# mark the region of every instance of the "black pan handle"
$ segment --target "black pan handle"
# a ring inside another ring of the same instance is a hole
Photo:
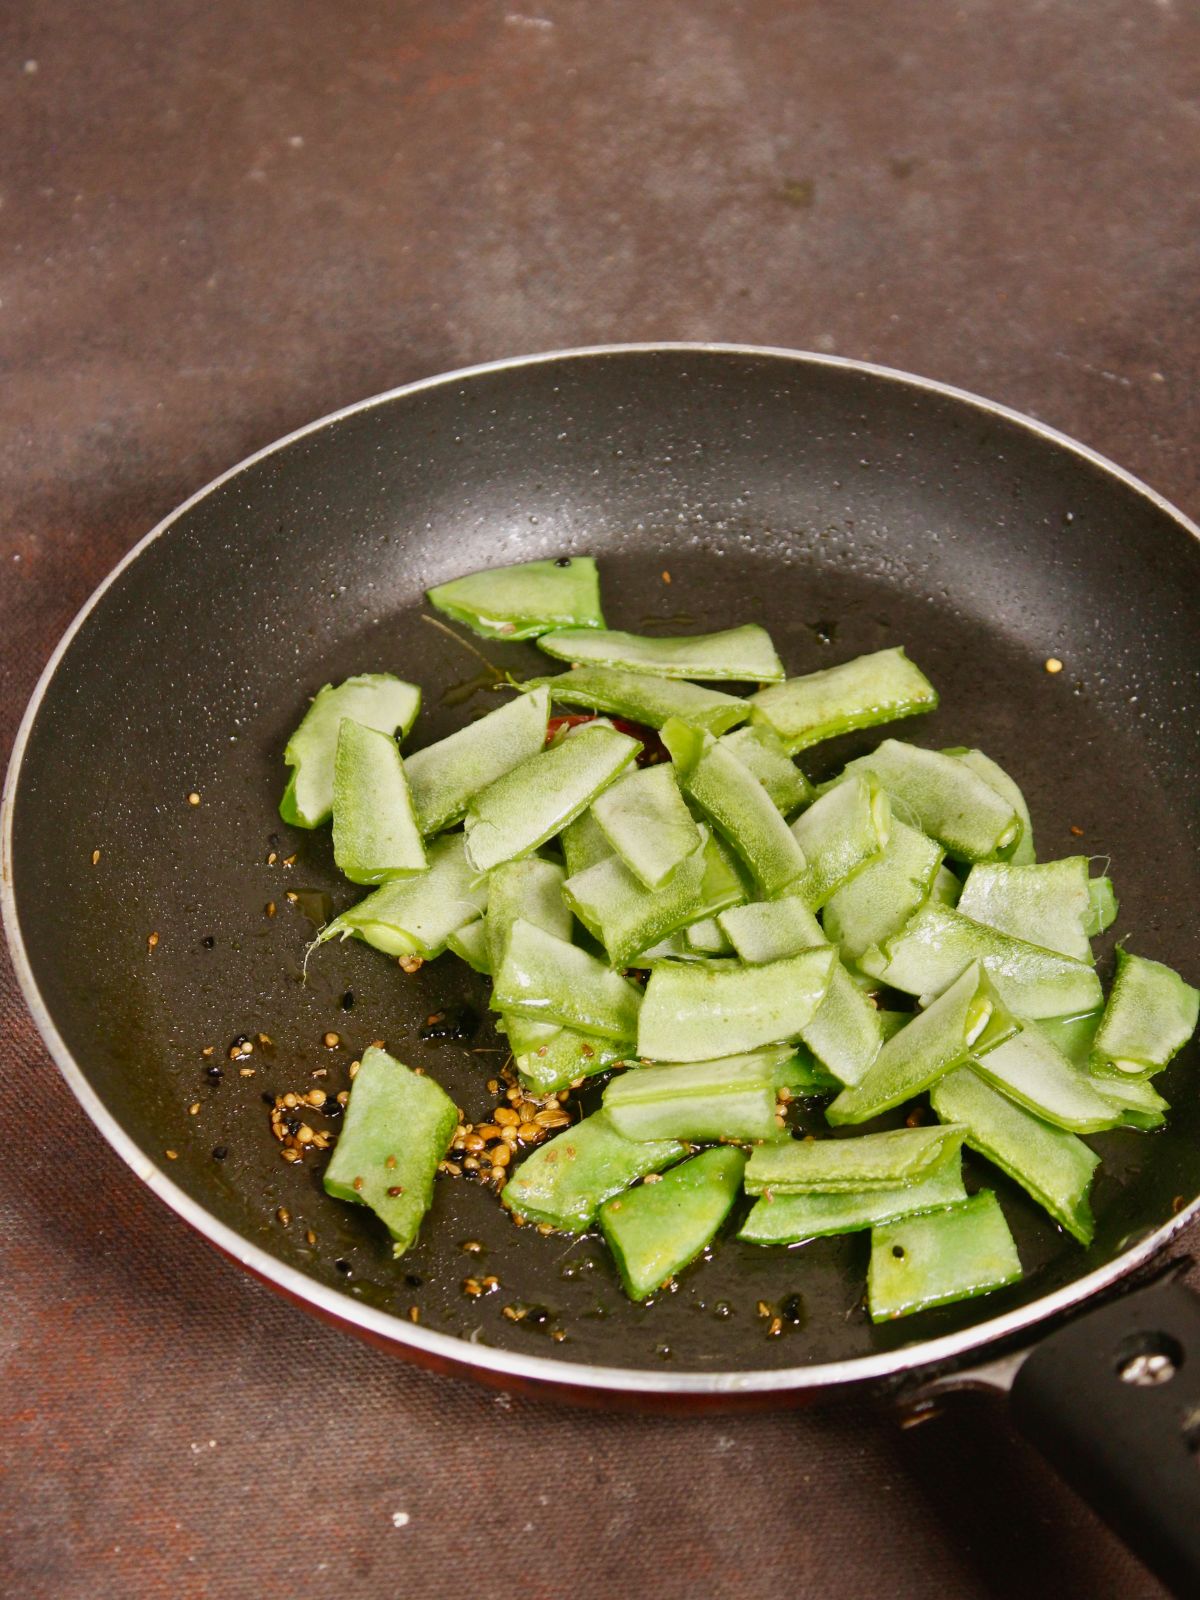
[[[1011,1390],[1011,1413],[1018,1427],[1169,1588],[1193,1600],[1200,1592],[1200,1296],[1177,1280],[1132,1292],[1076,1318],[1038,1344],[1021,1364]]]

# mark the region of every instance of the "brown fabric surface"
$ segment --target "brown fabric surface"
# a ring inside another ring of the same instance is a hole
[[[95,583],[152,522],[216,471],[309,417],[419,375],[507,353],[607,340],[714,338],[832,350],[930,373],[1036,413],[1119,459],[1194,513],[1200,508],[1194,406],[1198,11],[1175,0],[886,5],[879,0],[662,0],[399,3],[27,0],[0,11],[0,753],[56,639]],[[0,1592],[7,1596],[458,1596],[860,1596],[1155,1595],[1153,1583],[982,1400],[951,1405],[938,1422],[906,1433],[871,1406],[725,1419],[653,1419],[557,1409],[425,1375],[319,1325],[236,1272],[149,1198],[94,1133],[51,1068],[5,965],[0,970],[5,1148],[0,1170]]]

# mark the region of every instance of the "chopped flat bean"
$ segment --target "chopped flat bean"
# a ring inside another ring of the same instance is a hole
[[[489,976],[492,970],[488,950],[486,919],[480,918],[452,932],[447,938],[446,947],[475,970]]]
[[[1090,1062],[1093,1043],[1102,1015],[1102,1008],[1098,1007],[1076,1016],[1049,1017],[1039,1020],[1036,1025],[1076,1067],[1087,1067]],[[1107,1080],[1101,1089],[1108,1090]]]
[[[536,1021],[554,1022],[586,1033],[621,1041],[637,1036],[641,991],[586,952],[521,919],[512,925],[503,963],[495,976],[491,1005],[497,1010]]]
[[[1089,862],[1083,855],[1040,864],[1017,866],[1005,862],[977,864],[970,869],[956,907],[962,914],[1013,937],[1086,963],[1092,960],[1087,927],[1090,919]]]
[[[885,985],[920,996],[940,993],[972,960],[981,962],[1004,1002],[1022,1017],[1036,1019],[1079,1013],[1096,1008],[1103,996],[1099,980],[1091,965],[1052,953],[975,922],[950,907],[931,902],[922,907],[882,949],[865,952],[858,964]]]
[[[721,736],[719,743],[745,764],[763,786],[778,809],[787,818],[812,801],[815,791],[807,778],[796,765],[776,735],[764,723],[739,728]]]
[[[961,1204],[874,1227],[868,1275],[868,1302],[871,1319],[877,1323],[993,1291],[1021,1279],[1021,1263],[1004,1215],[992,1192],[984,1190]]]
[[[1042,1120],[987,1084],[968,1066],[942,1079],[931,1091],[931,1103],[940,1119],[966,1128],[966,1144],[985,1156],[1028,1192],[1069,1232],[1084,1245],[1090,1244],[1095,1229],[1088,1197],[1092,1176],[1101,1159],[1077,1136]]]
[[[565,872],[560,864],[536,855],[501,864],[488,875],[486,922],[489,970],[495,974],[502,966],[511,928],[515,921],[522,919],[559,939],[571,942],[573,922],[570,908],[563,899]]]
[[[347,718],[388,735],[406,736],[422,704],[420,689],[389,674],[366,674],[352,677],[337,686],[326,685],[318,692],[285,748],[284,762],[293,769],[280,805],[280,814],[287,824],[314,829],[329,820],[333,808],[334,766],[340,723]]]
[[[531,853],[551,838],[589,806],[596,796],[632,763],[641,747],[638,742],[611,728],[589,725],[561,744],[533,756],[473,797],[468,808],[465,824],[469,857],[480,871],[487,871],[503,862]]]
[[[707,955],[692,949],[688,943],[685,931],[680,931],[661,940],[647,950],[641,952],[628,964],[633,968],[648,969],[665,961],[702,961],[707,959]],[[705,919],[699,926],[705,926],[714,919]]]
[[[961,1175],[961,1162],[947,1160],[924,1180],[896,1187],[854,1192],[797,1194],[765,1193],[757,1198],[737,1238],[760,1245],[796,1244],[812,1238],[853,1232],[905,1217],[959,1203],[967,1198]]]
[[[633,1055],[633,1041],[612,1041],[557,1025],[533,1023],[524,1018],[501,1018],[511,1049],[522,1087],[535,1096],[543,1096],[567,1088],[578,1080],[593,1076]]]
[[[682,789],[696,802],[745,863],[765,896],[781,893],[805,871],[805,856],[783,817],[761,783],[741,760],[709,735],[672,718],[662,727],[662,740],[670,752]]]
[[[792,895],[780,899],[733,907],[720,913],[717,919],[721,929],[741,959],[749,965],[758,965],[797,954],[803,950],[828,944],[818,920],[799,897]]]
[[[1094,1081],[1097,1088],[1111,1105],[1119,1125],[1150,1132],[1163,1125],[1169,1104],[1155,1089],[1150,1080],[1133,1078],[1121,1079],[1097,1075]]]
[[[776,1091],[787,1089],[791,1095],[800,1097],[825,1096],[841,1087],[838,1080],[832,1077],[804,1045],[779,1047],[787,1052],[775,1067],[774,1079]]]
[[[635,770],[599,795],[589,812],[615,852],[646,888],[657,889],[686,858],[694,853],[702,841],[698,826],[681,795],[673,769],[665,764]]]
[[[1114,922],[1119,911],[1119,903],[1111,880],[1106,876],[1090,878],[1088,883],[1089,897],[1089,909],[1085,925],[1085,931],[1089,937],[1095,937],[1103,933]]]
[[[939,1078],[972,1055],[981,1056],[1017,1031],[1018,1025],[1009,1014],[979,964],[972,963],[948,989],[884,1044],[857,1085],[845,1088],[827,1110],[831,1124],[860,1123],[902,1104],[935,1084]]]
[[[528,681],[520,687],[529,691],[545,686],[556,703],[577,705],[623,717],[657,729],[674,716],[693,726],[719,735],[746,720],[750,713],[749,702],[733,695],[686,682],[598,666],[584,667],[561,674]]]
[[[961,897],[962,885],[952,870],[943,863],[937,870],[929,892],[929,899],[933,902],[956,908]]]
[[[351,1087],[339,1138],[322,1180],[327,1193],[339,1199],[369,1206],[386,1226],[393,1240],[393,1254],[400,1257],[416,1240],[422,1220],[432,1201],[434,1175],[452,1140],[458,1120],[455,1104],[430,1077],[416,1073],[373,1045],[365,1051]]]
[[[744,1178],[748,1194],[854,1193],[923,1182],[948,1161],[958,1165],[957,1155],[966,1130],[945,1126],[894,1130],[852,1138],[790,1139],[754,1147]]]
[[[613,1079],[604,1092],[604,1107],[614,1127],[628,1139],[676,1138],[693,1142],[768,1140],[776,1135],[774,1075],[776,1062],[771,1051],[679,1065],[636,1067]]]
[[[450,934],[476,920],[486,910],[487,886],[466,859],[463,835],[453,834],[434,839],[428,847],[428,872],[387,883],[325,925],[316,936],[318,945],[334,937],[356,937],[392,956],[417,955],[430,960],[443,952]]]
[[[560,838],[567,874],[573,876],[599,861],[607,859],[613,852],[612,844],[595,819],[594,811],[590,808],[564,828]],[[618,783],[626,781],[618,778]]]
[[[961,976],[884,1045],[859,1081],[842,1091],[826,1113],[831,1123],[865,1122],[912,1099],[969,1056],[983,1056],[1015,1033],[1019,1025],[1003,1004],[978,963],[972,963]]]
[[[834,961],[828,990],[810,1021],[801,1033],[801,1039],[831,1076],[842,1086],[853,1086],[862,1082],[877,1057],[884,1042],[884,1033],[880,1014],[864,992],[854,984],[839,961]]]
[[[937,840],[951,856],[972,862],[1008,856],[1019,842],[1022,824],[1015,807],[960,759],[887,738],[872,753],[848,764],[844,774],[871,773],[923,832]]]
[[[1007,856],[1014,865],[1031,865],[1036,859],[1030,814],[1021,789],[1006,771],[980,750],[957,747],[942,752],[960,760],[994,789],[1016,812],[1022,823],[1020,840]]]
[[[898,932],[929,896],[944,853],[940,845],[906,824],[892,814],[887,842],[879,856],[870,861],[831,894],[823,909],[823,925],[830,940],[838,944],[846,961],[857,961],[869,947],[881,945]]]
[[[646,986],[638,1028],[638,1056],[657,1061],[697,1061],[749,1051],[763,1045],[795,1039],[811,1018],[827,989],[836,952],[830,948],[809,951],[789,959],[753,968],[730,964],[728,972],[709,965],[662,964],[653,969]]]
[[[617,631],[563,630],[543,635],[538,642],[542,651],[561,660],[609,666],[674,679],[772,682],[784,679],[784,669],[765,629],[754,623],[728,630],[696,636],[642,636]]]
[[[1166,965],[1118,949],[1115,979],[1094,1041],[1092,1063],[1095,1071],[1133,1077],[1149,1077],[1163,1069],[1192,1036],[1197,1026],[1200,993]]]
[[[892,812],[886,792],[870,778],[858,776],[833,786],[800,815],[790,827],[808,865],[794,890],[813,911],[821,908],[841,888],[872,861],[879,859],[888,841]]]
[[[746,1157],[736,1149],[711,1149],[673,1167],[658,1183],[641,1185],[607,1201],[599,1210],[602,1230],[616,1262],[627,1293],[632,1300],[643,1300],[699,1256],[717,1233],[737,1198]]]
[[[768,688],[751,697],[755,720],[766,720],[792,753],[837,735],[937,708],[937,692],[900,647],[881,651]]]
[[[1027,1027],[971,1064],[979,1077],[1047,1122],[1076,1133],[1094,1132],[1114,1126],[1119,1119],[1111,1102],[1105,1098],[1101,1081],[1073,1064],[1036,1024]]]
[[[604,944],[611,963],[619,968],[633,963],[640,952],[689,924],[743,898],[744,892],[740,879],[704,829],[691,856],[673,872],[667,883],[657,890],[648,890],[615,854],[566,880],[563,891],[569,905],[587,929]]]
[[[445,614],[485,637],[512,641],[530,638],[561,627],[604,628],[597,569],[593,557],[575,557],[533,561],[474,573],[446,582],[427,591],[429,602]]]
[[[690,924],[684,929],[683,936],[691,957],[702,956],[726,956],[733,953],[733,947],[715,917],[707,917]]]
[[[550,705],[549,691],[542,690],[517,698],[438,742],[413,753],[404,762],[419,826],[426,836],[437,833],[462,818],[472,797],[544,748]]]
[[[636,1142],[622,1138],[602,1110],[582,1120],[539,1147],[521,1162],[501,1193],[503,1202],[518,1216],[566,1232],[582,1232],[591,1225],[601,1204],[640,1178],[671,1165],[686,1152],[677,1141]]]
[[[355,883],[373,884],[427,870],[423,840],[414,818],[412,799],[400,752],[393,736],[345,718],[340,723],[334,766],[334,808],[332,833],[335,862],[341,873]]]

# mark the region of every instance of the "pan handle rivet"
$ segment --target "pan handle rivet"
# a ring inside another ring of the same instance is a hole
[[[1122,1363],[1117,1372],[1122,1382],[1139,1387],[1159,1386],[1170,1381],[1176,1375],[1177,1365],[1170,1355],[1158,1350],[1134,1355]]]

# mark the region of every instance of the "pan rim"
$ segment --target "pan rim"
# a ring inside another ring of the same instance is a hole
[[[729,1396],[849,1387],[950,1363],[1033,1329],[1113,1285],[1160,1251],[1200,1213],[1200,1194],[1172,1218],[1107,1263],[1024,1306],[957,1332],[857,1358],[794,1367],[682,1373],[575,1363],[568,1358],[515,1353],[428,1329],[368,1306],[282,1262],[209,1213],[146,1154],[102,1102],[59,1033],[38,986],[21,935],[13,863],[13,816],[26,747],[43,700],[77,634],[128,566],[202,500],[262,460],[313,433],[356,414],[428,390],[526,367],[626,355],[738,356],[846,370],[952,400],[1015,425],[1084,460],[1151,503],[1186,534],[1200,542],[1200,527],[1151,486],[1092,448],[1031,416],[958,387],[884,365],[824,353],[728,342],[654,341],[575,347],[489,361],[415,380],[330,412],[255,451],[198,489],[145,534],[108,573],[76,614],[41,672],[16,733],[0,802],[0,903],[10,956],[24,1000],[52,1060],[95,1127],[137,1177],[184,1221],[245,1269],[318,1312],[375,1339],[408,1348],[429,1360],[540,1385],[655,1396]]]

